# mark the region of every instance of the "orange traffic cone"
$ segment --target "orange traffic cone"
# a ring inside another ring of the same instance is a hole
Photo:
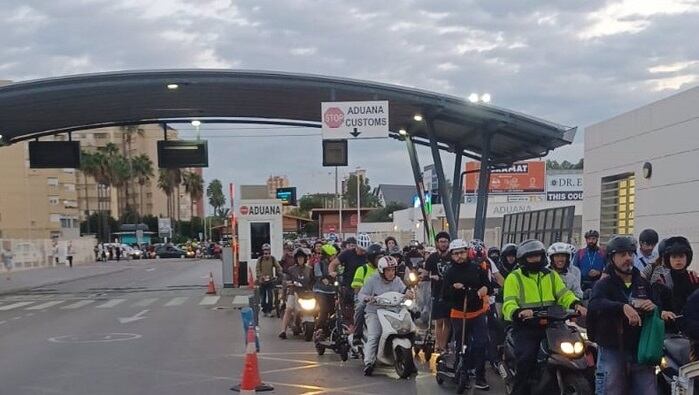
[[[216,291],[215,285],[212,273],[211,271],[210,274],[207,290],[206,294],[209,295],[216,295],[217,292]]]
[[[248,288],[250,289],[254,289],[254,278],[251,269],[252,268],[248,268]]]
[[[274,388],[268,384],[262,383],[259,372],[258,362],[256,352],[256,347],[255,328],[251,325],[248,330],[247,335],[247,340],[245,364],[240,384],[230,389],[239,392],[242,394],[253,394],[258,391],[261,392],[274,390]]]

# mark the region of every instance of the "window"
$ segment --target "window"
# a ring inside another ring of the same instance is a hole
[[[606,240],[613,235],[618,234],[628,235],[634,233],[635,185],[635,177],[633,173],[627,173],[625,174],[607,177],[602,179],[601,191],[600,222],[600,234],[601,240]]]
[[[59,201],[59,196],[49,196],[49,204],[53,206],[58,205]]]
[[[49,219],[50,222],[55,223],[61,222],[62,216],[61,214],[50,214]]]
[[[73,200],[65,200],[64,203],[64,208],[78,208],[78,204],[77,201]]]
[[[107,138],[107,133],[95,133],[94,136],[97,139],[103,139]]]
[[[60,218],[61,228],[70,228],[71,226],[71,219],[67,218]]]
[[[74,192],[75,190],[75,184],[71,183],[65,183],[64,186],[65,186],[65,190],[70,192]]]
[[[49,186],[58,186],[59,182],[57,177],[48,177],[47,180]]]

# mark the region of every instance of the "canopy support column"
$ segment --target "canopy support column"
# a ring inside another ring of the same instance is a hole
[[[414,178],[416,188],[421,210],[425,232],[428,240],[426,240],[427,244],[432,244],[433,240],[430,239],[432,234],[430,230],[430,224],[425,205],[425,195],[423,179],[419,164],[414,142],[410,136],[404,136]]]
[[[455,220],[454,232],[458,234],[460,211],[460,207],[462,200],[462,186],[461,167],[463,155],[463,150],[459,144],[455,148],[455,159],[453,180],[452,194],[451,198]]]
[[[425,123],[425,129],[430,141],[430,146],[433,158],[433,161],[438,179],[440,195],[449,227],[449,234],[452,239],[456,238],[458,225],[455,218],[452,204],[452,200],[448,191],[438,144],[434,133],[432,120],[428,118]]]
[[[492,134],[486,131],[482,131],[483,147],[480,166],[475,217],[474,239],[484,240],[487,213],[488,195],[490,176],[490,149]]]

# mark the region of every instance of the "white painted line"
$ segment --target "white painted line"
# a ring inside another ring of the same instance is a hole
[[[132,303],[132,307],[144,307],[148,306],[152,304],[158,300],[158,298],[148,298],[141,300],[133,304]]]
[[[35,302],[32,301],[30,302],[19,302],[7,305],[0,307],[0,311],[6,311],[25,306],[29,305]]]
[[[157,269],[155,268],[150,268],[146,269],[147,272],[151,272]]]
[[[248,296],[238,295],[234,297],[232,304],[236,306],[248,306],[249,304],[249,298]]]
[[[62,305],[61,309],[77,309],[93,303],[97,301],[94,300],[83,300],[76,302],[69,305],[63,306]]]
[[[7,322],[6,320],[2,320],[1,322],[0,320],[0,325],[1,325]]]
[[[127,300],[125,299],[112,299],[107,302],[98,306],[95,307],[98,308],[110,308],[114,307],[123,302]]]
[[[218,301],[220,298],[220,296],[205,296],[199,304],[200,305],[215,305]]]
[[[165,304],[166,307],[177,306],[184,304],[188,297],[174,297],[174,298],[169,301],[169,302]]]
[[[18,320],[22,318],[22,316],[15,316],[17,317],[13,317],[12,320]]]
[[[128,323],[136,321],[147,318],[147,317],[142,316],[145,314],[150,310],[146,309],[130,317],[118,318],[118,321],[122,324]]]
[[[26,310],[41,310],[49,308],[55,306],[64,302],[63,300],[59,300],[57,301],[53,301],[47,302],[37,305],[32,306],[25,309]]]

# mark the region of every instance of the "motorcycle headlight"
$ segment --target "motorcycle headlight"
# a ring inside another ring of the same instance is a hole
[[[579,341],[574,343],[574,353],[577,354],[582,354],[582,353],[584,350],[584,344],[581,342]]]
[[[573,354],[575,353],[575,349],[573,343],[569,342],[562,342],[560,345],[560,347],[561,351],[565,354]]]
[[[661,370],[662,370],[666,369],[668,365],[668,361],[667,361],[666,357],[663,356],[661,359],[660,364],[659,366]]]
[[[316,300],[314,299],[299,299],[299,303],[302,309],[307,311],[311,311],[315,309],[316,307]]]
[[[411,308],[412,307],[414,303],[413,300],[409,299],[406,299],[403,303],[407,308]]]
[[[418,277],[417,276],[414,272],[410,272],[408,275],[408,279],[410,283],[416,283],[418,281]]]
[[[588,336],[586,332],[580,332],[580,334],[583,339],[584,340],[588,340]]]

